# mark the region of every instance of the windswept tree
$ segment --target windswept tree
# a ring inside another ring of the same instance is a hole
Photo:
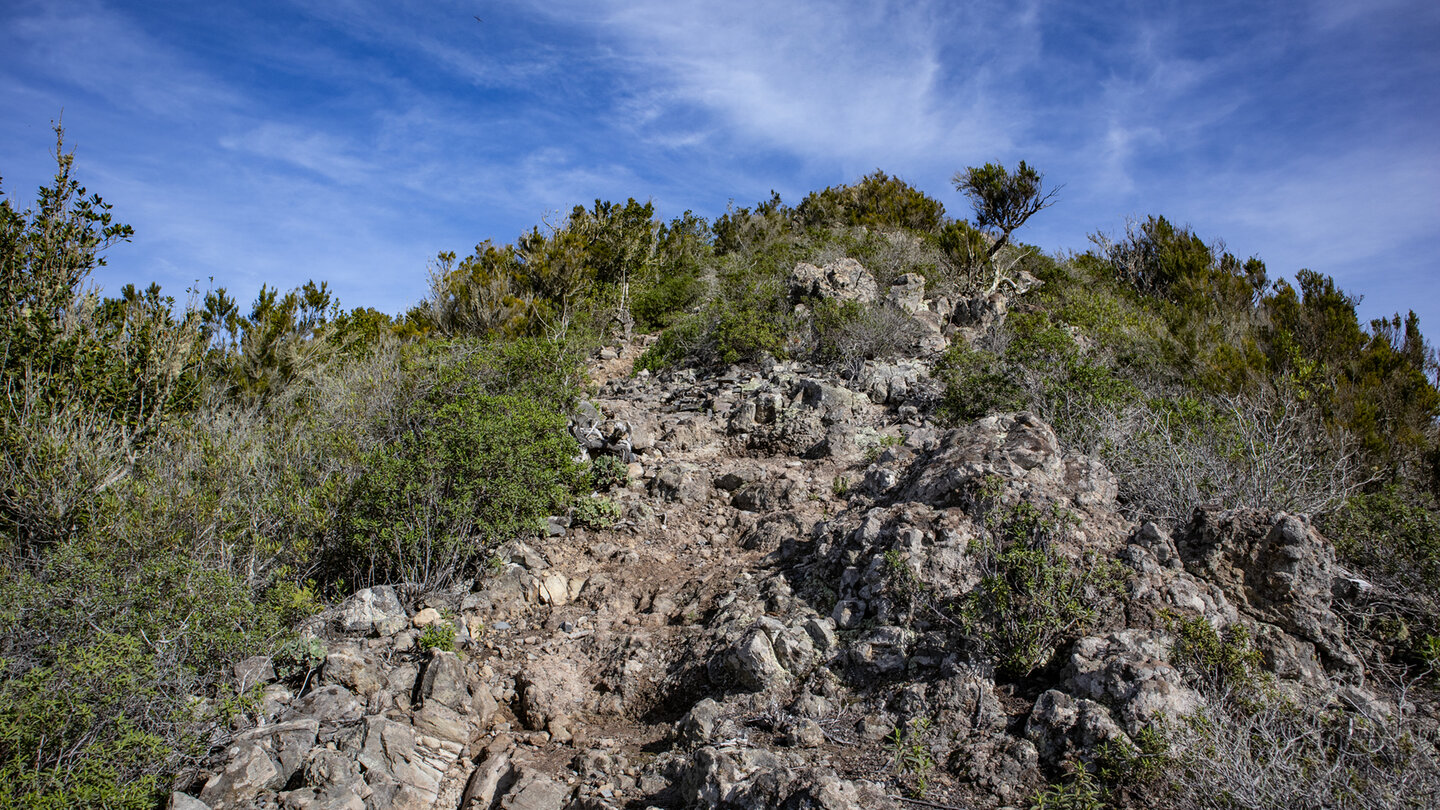
[[[1043,187],[1043,175],[1022,160],[1012,175],[1003,165],[988,163],[982,167],[971,167],[954,175],[952,179],[957,189],[971,199],[975,210],[977,228],[998,230],[998,236],[988,250],[988,258],[992,259],[1009,241],[1010,234],[1024,224],[1030,217],[1053,204],[1060,187],[1045,191]]]

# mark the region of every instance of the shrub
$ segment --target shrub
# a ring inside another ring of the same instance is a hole
[[[838,367],[852,377],[858,376],[867,360],[884,359],[900,355],[919,339],[919,325],[904,312],[888,305],[866,306],[854,301],[839,301],[828,299],[816,303],[811,315],[811,326],[813,345],[812,356],[817,363]]]
[[[589,474],[590,486],[594,491],[603,493],[616,489],[623,489],[629,482],[629,466],[617,456],[601,456],[591,460]]]
[[[612,500],[601,495],[589,498],[583,498],[576,501],[572,511],[572,523],[578,527],[594,529],[606,529],[611,528],[619,522],[621,515],[620,506]]]
[[[1323,416],[1309,402],[1279,392],[1248,397],[1149,399],[1115,414],[1098,413],[1099,428],[1093,431],[1096,449],[1120,481],[1120,500],[1132,519],[1176,523],[1186,520],[1197,506],[1214,503],[1226,508],[1251,507],[1317,514],[1338,506],[1362,484],[1355,451],[1345,434],[1326,423]]]
[[[1074,766],[1073,776],[1068,783],[1061,785],[1052,785],[1048,788],[1037,792],[1031,800],[1031,810],[1102,810],[1106,805],[1101,787],[1096,783],[1084,763],[1076,762]]]
[[[944,385],[944,393],[940,403],[940,412],[946,419],[957,422],[974,420],[993,412],[1003,412],[1023,409],[1028,403],[1027,394],[1017,379],[995,354],[957,342],[945,354],[937,365],[935,373]]]
[[[408,373],[418,378],[411,398],[397,403],[376,427],[384,439],[359,450],[357,475],[346,492],[336,536],[326,554],[329,577],[342,576],[354,587],[381,581],[403,581],[436,587],[462,575],[485,558],[494,543],[538,530],[546,516],[563,511],[573,494],[585,484],[584,467],[575,461],[576,445],[566,431],[566,410],[575,397],[564,361],[546,362],[558,350],[531,343],[495,348],[462,343],[415,359]]]
[[[291,683],[302,689],[312,675],[324,665],[327,655],[326,645],[319,638],[299,638],[287,642],[279,648],[272,657],[272,665],[279,680]]]
[[[1085,631],[1120,590],[1124,577],[1118,564],[1091,554],[1074,561],[1061,556],[1058,546],[1074,526],[1074,517],[1054,507],[1045,510],[1024,500],[1012,506],[993,509],[984,518],[991,537],[974,547],[982,575],[980,584],[960,601],[960,620],[987,653],[997,657],[999,670],[1013,676],[1025,676],[1046,664],[1062,641]]]
[[[1338,604],[1353,633],[1379,641],[1384,660],[1371,662],[1377,666],[1397,665],[1417,673],[1429,671],[1434,678],[1440,671],[1440,566],[1440,508],[1432,495],[1394,486],[1354,496],[1333,512],[1323,516],[1318,523],[1326,536],[1334,541],[1339,560],[1370,581],[1371,587]]]
[[[450,652],[455,652],[455,638],[456,630],[454,626],[447,622],[438,622],[424,628],[415,643],[417,648],[424,652],[435,650]]]
[[[795,209],[796,218],[807,227],[860,226],[898,228],[931,233],[940,228],[945,219],[944,205],[902,181],[878,169],[854,184],[828,188],[808,195]]]
[[[1165,803],[1169,806],[1207,809],[1300,807],[1417,808],[1434,807],[1440,800],[1440,764],[1434,742],[1421,736],[1399,713],[1390,718],[1372,718],[1276,697],[1241,706],[1213,702],[1194,715],[1172,724],[1171,737],[1175,758]]]
[[[897,776],[911,780],[910,793],[917,798],[923,798],[928,791],[928,779],[935,765],[929,742],[930,722],[926,717],[911,718],[903,731],[897,726],[886,739],[891,751],[893,769]]]
[[[1262,684],[1261,670],[1262,656],[1252,645],[1248,631],[1242,626],[1233,624],[1218,632],[1202,617],[1183,617],[1171,614],[1166,616],[1166,626],[1176,637],[1169,659],[1207,692],[1213,694],[1251,695],[1256,693]]]

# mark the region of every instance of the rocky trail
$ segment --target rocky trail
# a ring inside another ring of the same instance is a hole
[[[846,808],[1023,806],[1073,759],[1089,757],[1107,741],[1128,742],[1154,720],[1188,714],[1203,700],[1173,663],[1168,616],[1201,617],[1213,627],[1245,626],[1282,684],[1329,692],[1336,704],[1377,719],[1408,710],[1372,687],[1331,602],[1343,578],[1328,544],[1302,516],[1203,510],[1176,536],[1120,517],[1113,476],[1095,460],[1066,453],[1047,424],[1022,412],[945,430],[929,418],[937,393],[924,360],[869,364],[853,379],[800,363],[631,375],[646,338],[605,349],[590,365],[596,391],[574,416],[572,431],[588,453],[628,461],[630,483],[605,495],[619,508],[613,523],[556,517],[546,537],[502,546],[487,577],[457,592],[420,594],[395,587],[371,587],[311,621],[305,632],[324,643],[324,662],[301,683],[279,677],[271,658],[249,659],[235,673],[242,687],[260,684],[264,704],[171,799],[176,808],[440,808],[466,810],[569,808],[732,807]],[[957,609],[983,579],[995,516],[1022,503],[1063,509],[1073,523],[1055,553],[1079,566],[1113,565],[1118,589],[1085,593],[1095,613],[1078,638],[1038,651],[1040,666],[1020,676],[998,672],[995,650],[974,641]],[[1003,302],[927,302],[908,279],[891,291],[928,327],[929,351],[956,337],[977,309],[1003,312]],[[421,649],[426,629],[441,622],[455,627],[454,652]]]

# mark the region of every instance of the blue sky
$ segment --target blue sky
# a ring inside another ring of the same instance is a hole
[[[328,280],[344,304],[400,313],[421,296],[427,260],[443,249],[465,253],[486,237],[507,243],[545,217],[597,199],[650,198],[667,219],[689,209],[708,217],[779,192],[790,201],[881,167],[942,200],[955,217],[969,212],[949,177],[964,166],[1025,159],[1063,187],[1058,201],[1017,235],[1050,251],[1084,250],[1091,231],[1121,232],[1127,217],[1163,214],[1244,257],[1260,255],[1275,275],[1312,267],[1365,297],[1365,317],[1415,309],[1432,339],[1440,335],[1440,9],[1433,0],[1046,2],[708,2],[275,0],[235,3],[6,0],[0,9],[0,169],[5,194],[26,207],[52,170],[50,121],[62,113],[82,181],[137,230],[134,242],[114,248],[96,280],[112,291],[124,282],[158,281],[173,294],[212,278],[247,302],[263,282],[289,289],[311,278]]]

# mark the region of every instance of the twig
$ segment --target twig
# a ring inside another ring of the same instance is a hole
[[[940,804],[896,795],[887,795],[888,798],[924,807],[934,808],[937,810],[970,810],[970,808],[964,808],[956,806]]]

